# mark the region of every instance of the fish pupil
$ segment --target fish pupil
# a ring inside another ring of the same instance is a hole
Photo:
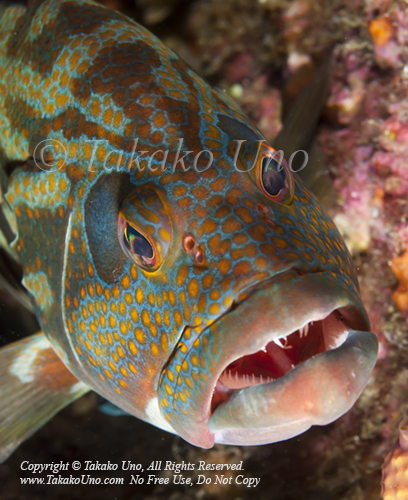
[[[126,223],[124,234],[124,241],[126,248],[132,253],[144,257],[148,259],[152,259],[154,255],[152,246],[148,240],[139,232],[130,225],[131,224]]]
[[[263,187],[268,194],[275,197],[279,194],[281,190],[285,188],[286,173],[280,162],[270,157],[264,157],[262,160],[262,183]]]

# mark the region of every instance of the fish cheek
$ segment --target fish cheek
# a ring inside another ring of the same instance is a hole
[[[119,243],[117,235],[118,214],[123,200],[135,189],[135,185],[131,183],[129,173],[109,173],[100,177],[92,187],[85,203],[85,221],[86,233],[94,268],[100,278],[106,283],[112,284],[122,272],[124,264],[128,260]]]

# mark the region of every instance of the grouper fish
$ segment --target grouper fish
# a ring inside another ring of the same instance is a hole
[[[5,460],[16,447],[65,406],[92,389],[126,412],[206,449],[217,443],[244,445],[272,443],[299,435],[311,426],[330,423],[350,409],[365,386],[376,360],[378,347],[359,294],[356,271],[348,251],[333,222],[290,164],[296,140],[296,123],[311,129],[322,97],[325,78],[313,84],[305,103],[307,113],[294,112],[272,147],[230,98],[204,81],[186,63],[148,31],[126,17],[88,0],[31,0],[26,7],[15,3],[0,4],[0,146],[1,258],[5,270],[20,265],[27,306],[34,310],[41,332],[0,348],[0,460]]]

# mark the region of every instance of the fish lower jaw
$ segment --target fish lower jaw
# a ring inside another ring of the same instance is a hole
[[[288,439],[302,433],[314,425],[325,425],[334,421],[348,411],[353,405],[361,393],[375,364],[378,350],[378,342],[373,332],[349,330],[345,340],[339,347],[329,349],[311,357],[291,369],[284,375],[272,381],[234,389],[227,387],[223,384],[232,378],[231,374],[226,375],[222,374],[217,383],[213,399],[213,411],[208,422],[208,428],[212,435],[215,443],[238,445],[255,445],[271,443]],[[219,405],[215,405],[216,398]]]
[[[259,351],[253,354],[245,355],[229,364],[221,374],[215,389],[213,399],[213,412],[219,403],[228,398],[229,391],[272,382],[285,375],[301,363],[327,350],[337,348],[345,342],[350,329],[339,311],[334,311],[322,320],[312,320],[301,326],[291,334],[273,338]]]

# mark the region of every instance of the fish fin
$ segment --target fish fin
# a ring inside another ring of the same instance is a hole
[[[22,442],[29,437],[55,415],[60,410],[90,390],[87,386],[72,375],[56,354],[51,344],[43,333],[39,333],[4,347],[0,351],[0,463],[6,460]]]
[[[22,284],[22,270],[20,265],[6,249],[2,245],[2,233],[0,227],[0,289],[4,290],[17,300],[26,309],[32,313],[34,313],[34,309],[29,294]]]
[[[282,128],[278,135],[274,140],[273,147],[277,150],[283,150],[285,158],[289,158],[294,152],[307,149],[315,133],[315,131],[321,112],[323,106],[328,96],[330,88],[334,66],[334,59],[331,55],[320,67],[312,81],[308,83],[302,91],[290,110]]]
[[[0,287],[11,295],[27,309],[33,313],[34,311],[33,304],[27,291],[21,283],[23,272],[21,263],[17,249],[18,231],[16,218],[9,204],[6,199],[7,188],[9,175],[17,165],[21,163],[15,162],[13,164],[6,163],[0,151]]]
[[[1,0],[0,3],[0,19],[5,11],[10,8],[18,8],[26,10],[26,2],[25,4],[23,0]]]
[[[329,170],[328,170],[325,156],[319,145],[316,137],[315,136],[308,149],[308,164],[311,167],[302,169],[299,173],[302,181],[307,187],[319,200],[322,205],[327,209],[331,208],[337,199],[337,195]]]
[[[34,312],[33,306],[29,295],[27,291],[21,283],[23,273],[21,267],[18,262],[14,260],[12,255],[2,246],[2,233],[0,227],[0,288],[6,291],[12,296],[28,310],[32,313]]]
[[[122,416],[126,416],[133,417],[133,416],[124,410],[123,410],[109,401],[99,396],[98,399],[98,408],[100,412],[106,415],[114,417]]]

